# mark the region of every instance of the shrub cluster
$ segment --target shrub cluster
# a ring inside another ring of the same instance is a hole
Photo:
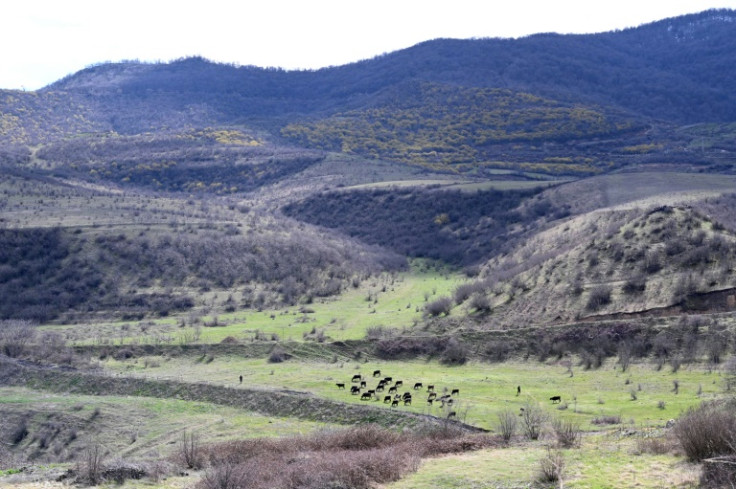
[[[451,429],[444,429],[422,434],[402,434],[369,425],[335,431],[320,431],[308,436],[299,436],[277,439],[256,439],[228,442],[202,447],[208,469],[197,486],[201,489],[217,489],[247,487],[255,489],[277,487],[365,489],[395,481],[418,468],[419,460],[423,457],[474,450],[498,444],[495,439],[487,435],[466,435]]]

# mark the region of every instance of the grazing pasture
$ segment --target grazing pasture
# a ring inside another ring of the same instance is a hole
[[[659,370],[647,363],[631,365],[624,374],[612,359],[599,369],[572,368],[573,376],[567,367],[555,362],[520,361],[497,364],[470,362],[462,366],[447,367],[435,361],[346,361],[328,362],[291,360],[276,364],[269,363],[262,359],[248,359],[225,355],[206,364],[196,357],[179,357],[159,359],[157,368],[145,368],[150,359],[107,360],[104,364],[109,371],[127,375],[172,378],[188,381],[205,381],[237,388],[239,374],[244,376],[243,386],[301,391],[338,401],[361,403],[361,398],[334,386],[340,382],[349,383],[354,375],[361,374],[368,379],[362,393],[377,386],[379,380],[370,376],[375,369],[402,380],[404,385],[389,393],[402,395],[410,390],[415,403],[400,409],[442,417],[454,410],[459,419],[469,424],[493,430],[498,412],[509,408],[517,411],[528,402],[535,403],[551,413],[581,422],[583,428],[590,431],[602,429],[593,420],[611,416],[620,417],[622,426],[664,426],[667,420],[678,417],[686,408],[723,396],[725,382],[720,373],[696,365],[682,367],[675,373],[666,367]],[[432,383],[439,396],[446,395],[453,400],[452,409],[441,404],[438,399],[430,405],[425,401],[430,395],[423,390],[414,391],[412,387],[416,382]],[[384,406],[375,395],[370,402],[376,406]],[[461,395],[449,396],[453,389],[458,389]],[[560,395],[561,401],[552,402],[549,398]],[[519,384],[523,389],[521,395],[516,396]]]
[[[464,280],[460,274],[436,269],[417,259],[409,272],[381,274],[345,291],[336,300],[324,299],[308,305],[277,309],[247,310],[215,315],[193,313],[181,318],[168,318],[138,322],[124,322],[45,326],[45,330],[60,332],[73,344],[205,344],[218,343],[229,337],[243,343],[255,340],[338,341],[363,339],[370,328],[402,329],[412,327],[422,319],[425,304],[441,296],[448,296]]]

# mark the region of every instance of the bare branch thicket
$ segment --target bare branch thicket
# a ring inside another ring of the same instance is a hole
[[[196,470],[204,467],[204,454],[202,450],[198,435],[184,431],[179,444],[179,457],[181,461],[187,468]]]
[[[518,421],[518,415],[510,409],[505,409],[497,414],[498,419],[497,424],[497,429],[505,442],[509,442],[513,437],[517,429]]]
[[[521,425],[526,437],[532,440],[537,440],[541,434],[542,429],[547,417],[546,413],[537,404],[527,401],[521,411]]]

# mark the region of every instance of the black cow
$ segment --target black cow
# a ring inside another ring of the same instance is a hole
[[[336,386],[340,389],[345,389],[345,383],[336,383]]]
[[[414,390],[417,390],[423,387],[423,384],[420,382],[418,382],[414,384]]]
[[[373,375],[373,377],[377,377],[381,376],[381,371],[379,370],[374,370]]]
[[[559,396],[554,396],[550,397],[550,401],[552,401],[552,403],[557,403],[561,402],[561,396],[557,395]]]
[[[357,386],[351,386],[351,394],[355,394],[353,395],[360,393],[360,388]]]
[[[360,374],[356,374],[352,377],[351,382],[359,382],[362,380],[362,376]]]
[[[386,397],[385,395],[383,402],[386,403],[391,402],[392,400],[392,396],[388,395]]]
[[[372,394],[370,392],[366,392],[361,395],[361,400],[369,400],[372,398]]]
[[[451,394],[452,395],[458,394],[459,396],[459,389],[455,388],[456,389],[452,389]]]

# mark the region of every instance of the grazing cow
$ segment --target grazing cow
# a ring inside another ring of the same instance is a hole
[[[389,383],[393,381],[392,377],[386,377],[383,379],[384,383]]]
[[[409,398],[405,398],[404,401],[403,400],[405,406],[410,405],[411,405],[412,400],[410,396]]]
[[[515,395],[519,396],[521,392],[521,386],[517,386],[517,394]]]
[[[339,389],[345,389],[345,383],[336,383],[336,385],[338,388]]]
[[[448,413],[447,417],[448,419],[451,418],[455,418],[456,416],[456,412],[454,411],[452,411]]]
[[[385,395],[383,402],[386,403],[391,402],[392,400],[392,396],[388,395],[386,397]]]
[[[561,402],[561,396],[553,396],[549,398],[552,403],[557,403]]]
[[[391,405],[392,409],[393,407],[397,407],[399,402],[398,400],[393,400]]]
[[[402,398],[403,397],[399,394],[395,394],[394,399],[397,400],[401,400]]]
[[[451,395],[455,395],[455,394],[459,395],[459,389],[455,388],[456,389],[452,389],[451,394]]]
[[[360,374],[356,374],[352,377],[351,382],[359,382],[362,380],[362,376]]]
[[[430,407],[433,403],[433,398],[432,400],[431,398],[427,400],[427,403]]]
[[[384,384],[381,384],[379,383],[375,390],[378,392],[381,392],[385,390],[385,388]]]
[[[360,388],[357,386],[351,386],[351,394],[355,395],[356,394],[360,393]]]
[[[369,390],[366,392],[372,395],[376,394],[375,393],[375,390],[373,389]]]
[[[443,401],[443,406],[445,402],[449,405],[453,405],[454,404],[454,400],[450,398],[445,401]]]
[[[438,395],[434,392],[430,392],[428,396],[428,400],[434,400],[437,396]]]
[[[373,375],[373,377],[380,377],[381,375],[381,371],[379,370],[374,370]]]
[[[418,382],[414,384],[414,390],[417,390],[423,387],[423,384],[420,382]]]
[[[397,392],[397,388],[396,386],[392,386],[391,388],[390,386],[388,393],[390,394],[395,393]]]
[[[427,392],[434,392],[435,388],[435,386],[430,384],[430,385],[427,386]]]
[[[410,398],[412,397],[411,393],[409,392],[405,392],[402,396],[403,399]]]
[[[372,394],[368,392],[366,392],[361,395],[361,400],[369,400],[372,398]]]
[[[401,380],[397,380],[394,385],[397,387],[401,386],[403,385],[403,381]]]
[[[367,386],[367,382],[365,381],[361,381],[360,383],[360,387],[363,388],[365,388]]]

